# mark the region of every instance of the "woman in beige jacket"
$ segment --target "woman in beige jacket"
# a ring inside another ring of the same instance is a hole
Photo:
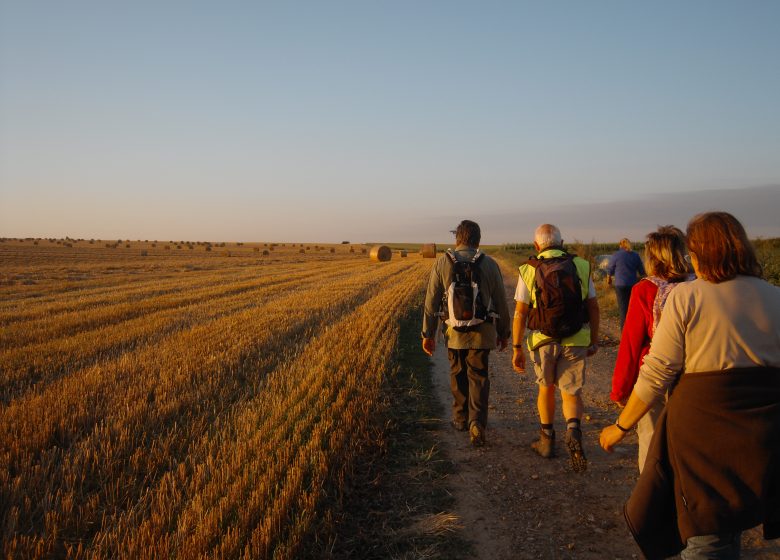
[[[742,226],[732,215],[724,212],[711,212],[696,216],[689,222],[686,240],[692,263],[698,279],[678,287],[669,296],[650,349],[639,372],[639,377],[626,406],[621,412],[615,424],[604,429],[599,437],[602,448],[610,452],[680,377],[716,372],[723,374],[754,368],[767,368],[775,374],[780,366],[780,288],[773,286],[761,279],[761,270],[752,247]],[[739,558],[740,531],[749,527],[727,527],[705,535],[681,533],[686,547],[681,558]],[[714,465],[731,460],[742,453],[749,454],[754,441],[745,436],[741,449],[722,449],[710,459]],[[675,424],[670,416],[667,420],[667,428],[683,434],[689,427]],[[715,508],[711,503],[704,503],[695,510],[700,511]],[[716,434],[699,432],[696,437],[711,438]],[[685,454],[686,448],[674,448],[674,453]],[[717,511],[727,518],[737,513]],[[716,499],[719,508],[729,501]],[[655,437],[651,448],[662,438]],[[688,503],[684,509],[692,511]]]

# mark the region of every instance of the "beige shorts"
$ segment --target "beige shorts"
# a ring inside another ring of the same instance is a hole
[[[531,359],[534,365],[537,384],[547,387],[555,384],[562,391],[570,395],[578,395],[583,387],[585,380],[586,358],[587,348],[576,346],[563,346],[556,342],[542,346],[531,352]]]

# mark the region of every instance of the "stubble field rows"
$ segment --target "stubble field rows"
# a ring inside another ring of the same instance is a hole
[[[397,343],[399,322],[420,296],[431,261],[397,257],[388,263],[371,263],[364,255],[345,252],[303,253],[290,247],[266,257],[238,246],[227,254],[166,254],[169,250],[123,252],[99,247],[57,247],[7,243],[0,244],[0,438],[0,522],[4,556],[23,558],[59,556],[76,558],[141,557],[292,557],[316,525],[324,496],[338,487],[365,438],[366,427]]]

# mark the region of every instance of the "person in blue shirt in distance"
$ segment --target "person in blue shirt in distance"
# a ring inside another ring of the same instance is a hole
[[[631,293],[633,287],[646,273],[640,256],[631,249],[631,242],[626,238],[622,238],[619,244],[619,249],[610,258],[607,270],[607,284],[615,288],[619,313],[619,322],[621,334],[624,325]]]

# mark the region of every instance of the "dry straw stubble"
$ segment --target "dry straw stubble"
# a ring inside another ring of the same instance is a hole
[[[279,262],[272,268],[256,257],[213,260],[209,253],[185,252],[187,260],[170,252],[155,262],[101,248],[87,250],[81,263],[55,260],[70,249],[55,246],[46,257],[4,253],[2,274],[16,275],[25,263],[35,262],[41,271],[37,286],[3,285],[0,321],[9,328],[1,340],[0,465],[0,521],[3,556],[30,558],[58,556],[77,558],[202,557],[293,558],[317,515],[323,489],[340,481],[360,447],[360,437],[378,394],[397,337],[398,319],[422,290],[427,269],[420,261],[401,261],[373,268],[348,256],[299,261],[293,248],[279,248]],[[62,277],[81,267],[80,279],[63,289]]]

